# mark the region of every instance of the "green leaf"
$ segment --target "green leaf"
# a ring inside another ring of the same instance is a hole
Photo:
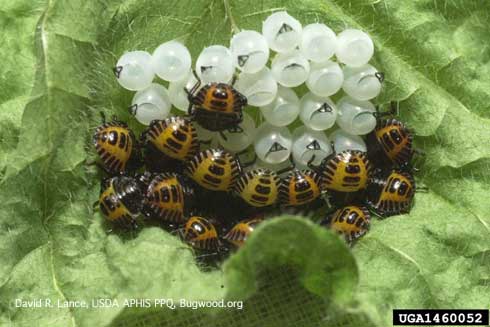
[[[490,226],[488,192],[490,188],[490,51],[488,45],[490,4],[473,1],[326,1],[322,0],[292,1],[164,0],[0,1],[0,15],[3,64],[0,68],[0,220],[0,321],[2,325],[77,326],[158,326],[314,326],[390,326],[392,308],[489,308]],[[227,45],[232,34],[231,17],[239,28],[261,30],[261,22],[275,10],[286,10],[305,24],[320,21],[339,32],[348,26],[365,30],[374,38],[376,50],[373,64],[387,74],[385,88],[377,103],[400,101],[400,115],[415,131],[417,145],[425,152],[416,181],[429,191],[417,193],[415,206],[410,214],[373,222],[371,232],[350,251],[338,237],[303,218],[281,217],[261,225],[244,247],[217,269],[205,273],[195,261],[193,252],[176,237],[156,228],[146,228],[133,236],[108,233],[99,213],[92,212],[92,203],[97,199],[100,175],[84,162],[95,157],[89,141],[100,111],[120,116],[139,132],[142,128],[126,113],[133,94],[118,86],[111,68],[122,53],[135,49],[152,51],[161,42],[179,38],[189,47],[194,60],[203,47],[213,44]],[[245,300],[243,310],[140,308],[122,307],[125,298],[160,298],[198,300]],[[55,306],[58,300],[90,300],[98,298],[118,299],[120,307],[106,308],[16,308],[15,300],[50,299]]]

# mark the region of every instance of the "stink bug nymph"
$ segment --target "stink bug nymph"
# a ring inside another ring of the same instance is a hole
[[[319,167],[310,166],[318,172],[321,176],[321,189],[329,191],[330,201],[336,204],[344,204],[350,202],[357,201],[357,199],[366,189],[372,170],[370,163],[365,152],[354,150],[345,150],[345,151],[331,155],[323,160]]]
[[[321,196],[320,181],[320,176],[315,171],[309,170],[301,170],[295,169],[286,176],[286,177],[282,179],[279,191],[279,198],[280,204],[289,207],[294,207],[301,206],[313,202]]]
[[[367,202],[374,212],[383,217],[388,217],[394,215],[406,213],[410,211],[416,187],[413,177],[410,173],[404,171],[392,170],[391,171],[380,173],[372,178],[369,183],[367,190]]]
[[[254,219],[245,220],[240,222],[233,227],[223,238],[224,239],[232,244],[237,247],[243,246],[245,242],[257,226],[257,225],[263,221],[262,219],[258,218],[252,218]]]
[[[128,127],[126,123],[119,121],[115,119],[110,122],[105,122],[105,118],[102,113],[103,123],[95,131],[93,138],[93,143],[101,161],[100,167],[110,175],[121,174],[138,169],[141,165],[141,156],[139,152],[139,147],[133,133]]]
[[[141,141],[144,151],[147,168],[153,171],[164,171],[170,168],[175,169],[181,162],[189,160],[199,151],[199,143],[196,130],[191,121],[183,117],[175,116],[162,120],[153,120],[145,131],[141,134]]]
[[[326,217],[324,221],[321,224],[335,231],[340,234],[344,235],[346,241],[351,242],[363,236],[368,232],[370,224],[370,214],[366,207],[351,206],[347,206],[337,210]]]
[[[183,176],[173,173],[162,173],[154,176],[146,189],[144,203],[143,212],[145,216],[157,219],[169,224],[180,224],[186,222],[186,215],[189,213],[192,206],[194,191],[188,184]]]
[[[191,90],[185,90],[188,94],[189,104],[188,113],[190,117],[198,122],[203,127],[211,131],[222,131],[237,127],[242,121],[243,117],[242,108],[247,105],[247,98],[235,89],[232,85],[224,83],[209,83],[205,85],[200,89],[201,82],[198,76],[194,72],[197,82]]]
[[[265,207],[275,204],[277,199],[280,180],[278,176],[275,172],[268,169],[263,169],[259,168],[254,170],[243,173],[236,183],[235,189],[235,193],[249,205],[255,207]]]
[[[108,220],[118,225],[127,227],[129,226],[136,227],[135,219],[139,214],[142,208],[143,200],[143,196],[138,181],[132,177],[122,176],[117,176],[110,178],[104,179],[101,186],[101,190],[98,203],[101,211]]]
[[[396,111],[396,104],[392,102],[390,111],[386,113],[382,113],[376,112],[377,122],[375,129],[367,135],[367,144],[369,158],[374,163],[376,167],[395,167],[403,169],[409,166],[414,153],[413,142],[413,135],[403,122],[393,118],[381,118],[382,116],[394,114]]]
[[[185,174],[206,189],[213,191],[231,191],[239,175],[241,170],[239,161],[235,156],[224,150],[220,149],[208,149],[198,153],[192,159],[186,163],[185,170]]]
[[[215,227],[211,222],[206,219],[202,217],[197,216],[193,216],[188,219],[184,227],[182,236],[183,236],[184,241],[190,245],[194,248],[198,250],[211,251],[218,251],[220,244],[217,231]]]

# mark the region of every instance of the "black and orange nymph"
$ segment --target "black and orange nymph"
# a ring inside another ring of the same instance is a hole
[[[402,169],[409,168],[414,153],[413,140],[413,134],[404,123],[394,118],[381,118],[382,116],[395,114],[396,110],[396,104],[392,102],[390,111],[386,113],[376,113],[377,117],[377,123],[375,129],[367,135],[367,146],[369,158],[377,168],[389,167],[388,168],[394,167]]]
[[[411,209],[416,187],[415,181],[412,175],[406,171],[394,170],[384,172],[380,172],[370,180],[367,190],[367,204],[374,212],[380,216],[385,217],[401,214],[408,213]]]
[[[197,75],[196,76],[198,81],[191,90],[187,90],[189,102],[188,114],[191,118],[199,123],[203,127],[211,131],[222,131],[235,128],[242,122],[243,116],[242,110],[247,104],[247,98],[235,89],[232,85],[224,83],[209,83],[200,88],[201,82]]]
[[[191,121],[184,117],[175,116],[162,120],[153,120],[141,135],[141,143],[143,148],[147,170],[161,172],[171,170],[178,170],[179,164],[192,158],[199,150],[199,143],[196,130]]]
[[[351,242],[363,236],[368,232],[370,224],[370,214],[366,207],[349,205],[339,209],[329,215],[322,221],[321,225],[325,226],[344,236],[347,242]]]
[[[201,186],[206,189],[213,191],[222,191],[227,192],[232,190],[241,172],[241,169],[239,161],[236,156],[222,149],[208,149],[198,153],[190,160],[185,164],[185,174]]]
[[[114,119],[110,122],[105,122],[96,129],[93,136],[93,143],[100,158],[100,167],[110,175],[123,174],[138,169],[141,165],[141,155],[139,150],[139,146],[133,133],[128,127],[126,123]]]
[[[217,230],[213,224],[205,218],[197,216],[193,216],[188,219],[184,226],[182,234],[183,240],[194,248],[198,250],[209,251],[217,251],[220,246]]]
[[[116,177],[107,178],[102,181],[100,194],[98,204],[101,212],[109,221],[117,225],[128,227],[135,227],[135,219],[139,214],[142,208],[143,202],[143,194],[138,181],[134,178],[126,176],[114,176]]]
[[[320,174],[321,181],[320,184],[322,191],[328,191],[330,201],[337,205],[344,205],[348,203],[357,203],[362,196],[367,187],[372,171],[372,167],[365,152],[354,150],[347,150],[342,152],[331,155],[323,160],[319,167],[310,166]]]
[[[274,205],[277,201],[279,190],[280,180],[277,174],[272,170],[259,168],[243,173],[240,177],[237,182],[234,190],[237,195],[250,206],[255,207],[265,207]]]
[[[242,221],[233,226],[223,238],[224,239],[235,246],[235,247],[239,247],[243,246],[246,241],[251,234],[255,229],[263,220],[262,218],[254,218]]]
[[[305,205],[316,200],[321,196],[320,181],[320,175],[312,170],[301,170],[295,169],[284,178],[281,181],[279,191],[279,201],[281,205],[288,207],[297,207]]]
[[[173,173],[161,173],[154,176],[148,184],[144,194],[144,204],[142,212],[145,216],[159,220],[170,225],[185,223],[188,215],[192,207],[194,195],[194,191],[183,176]]]

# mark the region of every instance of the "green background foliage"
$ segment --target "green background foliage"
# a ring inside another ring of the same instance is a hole
[[[392,308],[490,308],[490,24],[490,3],[486,1],[322,0],[229,0],[129,0],[123,1],[101,0],[0,0],[1,47],[0,94],[0,325],[13,326],[325,326],[390,326]],[[100,110],[129,119],[126,109],[133,95],[118,86],[110,70],[122,52],[136,49],[152,51],[161,42],[179,38],[189,47],[194,59],[205,45],[228,43],[231,36],[230,13],[240,29],[259,29],[266,15],[284,8],[303,23],[324,22],[338,32],[347,27],[362,28],[372,36],[376,45],[374,64],[386,74],[385,89],[377,103],[400,100],[401,117],[417,132],[416,144],[427,153],[416,180],[430,190],[416,194],[416,204],[411,214],[373,222],[372,231],[351,250],[335,235],[299,217],[282,217],[263,224],[244,247],[219,269],[204,273],[194,262],[192,251],[177,238],[153,226],[127,238],[108,233],[100,215],[90,209],[98,194],[99,173],[84,163],[95,156],[88,144]],[[15,308],[13,299],[90,300],[94,298],[158,298],[163,297],[177,299],[245,299],[244,310],[139,309],[129,308],[92,309],[74,308]]]

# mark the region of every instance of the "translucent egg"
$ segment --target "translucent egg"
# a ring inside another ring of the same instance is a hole
[[[233,57],[229,49],[220,45],[213,45],[203,49],[196,61],[196,70],[197,74],[203,83],[220,82],[228,83],[233,78],[234,70]]]
[[[183,79],[174,82],[170,82],[168,90],[169,96],[171,102],[174,107],[181,111],[187,112],[189,106],[188,95],[184,89],[191,90],[194,85],[195,85],[197,81],[193,73],[190,70]]]
[[[114,69],[115,74],[118,82],[123,88],[134,91],[142,90],[150,86],[154,78],[154,72],[151,63],[152,57],[148,52],[142,51],[134,51],[130,52],[127,52],[120,57]]]
[[[162,44],[153,52],[152,59],[152,65],[153,69],[158,76],[164,80],[169,81],[176,81],[182,79],[182,76],[190,70],[191,66],[191,56],[187,48],[179,42],[175,41],[170,41]]]
[[[319,131],[328,129],[334,125],[337,117],[337,109],[335,103],[330,98],[317,96],[310,92],[308,92],[301,98],[300,105],[300,118],[305,125],[311,129]]]
[[[335,52],[337,39],[336,34],[328,27],[325,24],[316,23],[310,24],[304,27],[302,33],[302,40],[300,46],[301,51],[306,58],[315,62],[323,62],[332,57]]]
[[[295,87],[300,85],[305,82],[309,75],[310,71],[310,66],[308,60],[302,55],[300,51],[296,50],[288,53],[280,53],[276,55],[272,62],[271,67],[272,72],[274,77],[278,83],[284,86],[289,87]]]
[[[267,169],[277,172],[283,171],[285,171],[280,174],[280,176],[285,176],[289,174],[290,170],[286,169],[291,167],[291,162],[288,160],[284,161],[280,163],[273,164],[265,162],[259,159],[257,159],[253,165],[247,168],[244,169],[247,170],[251,170],[260,168]]]
[[[241,72],[235,85],[235,87],[238,91],[247,97],[247,104],[253,106],[263,106],[272,102],[276,96],[278,87],[276,82],[270,70],[266,66],[263,69],[256,73],[252,73],[252,74]]]
[[[248,73],[254,73],[259,71],[266,66],[269,56],[269,48],[266,40],[264,36],[256,31],[244,30],[233,36],[230,45],[230,49],[233,55],[235,66],[242,71]]]
[[[289,52],[298,46],[301,40],[302,28],[301,23],[284,11],[280,11],[272,14],[263,22],[262,33],[266,39],[270,48],[277,52]]]
[[[141,124],[145,125],[149,125],[152,120],[162,120],[168,117],[171,108],[171,104],[167,90],[164,86],[154,83],[152,83],[149,87],[143,90],[136,92],[133,98],[131,108],[130,106],[130,111]]]
[[[291,153],[292,141],[292,137],[287,127],[276,127],[264,122],[257,130],[255,135],[254,146],[255,152],[258,158],[263,161],[270,164],[277,164],[286,161],[289,157]]]
[[[315,156],[314,160],[311,163],[316,166],[320,165],[321,161],[333,152],[333,150],[330,141],[323,131],[315,131],[308,129],[304,126],[299,126],[293,133],[293,138],[292,153],[294,162],[298,168],[302,169],[307,167],[310,160]]]
[[[339,129],[331,133],[329,137],[332,141],[334,146],[335,152],[338,153],[342,152],[346,150],[357,150],[367,152],[367,148],[365,143],[361,136],[355,135],[350,134],[345,131],[341,129]]]
[[[239,152],[246,149],[254,141],[255,127],[255,122],[248,114],[244,112],[243,115],[243,121],[239,125],[239,129],[228,130],[222,131],[226,138],[226,141],[218,132],[218,139],[220,144],[227,150],[234,152]]]
[[[337,104],[338,111],[337,122],[340,128],[353,135],[364,135],[372,131],[376,125],[376,118],[374,114],[376,111],[375,107],[371,102],[358,100],[348,96],[341,98]]]
[[[206,129],[197,123],[198,122],[193,122],[193,124],[196,129],[198,140],[203,143],[207,143],[211,142],[215,139],[217,138],[217,133],[210,131]]]
[[[383,73],[379,72],[376,68],[368,64],[358,67],[352,67],[346,66],[343,71],[344,75],[343,90],[352,97],[361,100],[369,100],[379,95],[384,77]]]
[[[306,82],[308,89],[315,94],[319,96],[329,96],[334,94],[338,92],[342,86],[344,79],[343,71],[342,70],[338,63],[329,60],[323,63],[312,63],[309,76]]]
[[[337,41],[336,56],[339,61],[347,65],[357,67],[365,64],[372,58],[374,51],[374,45],[369,35],[362,31],[355,29],[346,29],[337,36]]]
[[[298,116],[300,109],[300,102],[298,97],[292,89],[281,86],[279,86],[278,90],[277,95],[273,102],[267,105],[260,108],[262,114],[267,122],[275,126],[286,126],[292,123]]]

